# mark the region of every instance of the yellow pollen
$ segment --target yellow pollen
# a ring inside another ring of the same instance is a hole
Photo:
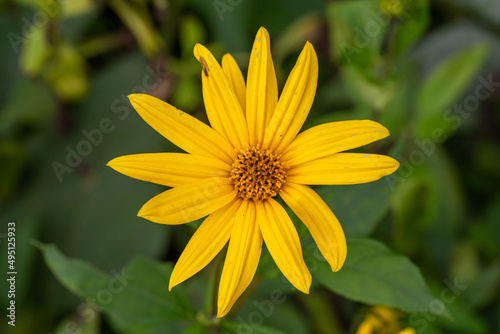
[[[244,151],[242,151],[232,165],[230,176],[234,183],[234,186],[237,191],[239,196],[245,199],[251,199],[261,201],[270,197],[276,196],[283,185],[286,181],[286,169],[280,161],[281,155],[275,154],[268,150],[262,150],[252,147]]]

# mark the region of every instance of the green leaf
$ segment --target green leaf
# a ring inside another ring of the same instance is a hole
[[[429,0],[417,0],[415,1],[406,1],[404,4],[404,11],[406,12],[395,26],[390,46],[389,46],[394,56],[399,57],[407,51],[413,43],[417,41],[420,36],[425,32],[429,25],[430,21],[430,7]]]
[[[170,235],[175,228],[149,222],[137,216],[137,212],[145,202],[163,189],[161,186],[136,180],[117,173],[105,164],[116,156],[134,153],[172,151],[175,147],[143,121],[126,100],[126,94],[155,86],[166,76],[161,72],[155,76],[156,68],[150,67],[139,51],[125,54],[96,71],[92,77],[89,94],[78,104],[60,105],[61,128],[55,129],[56,123],[47,121],[45,110],[51,115],[57,110],[53,103],[46,103],[54,100],[46,86],[25,79],[11,84],[10,95],[17,95],[6,100],[4,113],[0,112],[0,128],[5,129],[5,137],[21,134],[23,138],[23,145],[29,154],[29,162],[23,169],[19,181],[22,186],[17,188],[0,212],[0,220],[5,222],[13,219],[20,223],[28,222],[31,216],[36,217],[41,225],[37,228],[65,253],[88,262],[108,273],[112,269],[121,268],[137,254],[150,258],[160,258],[169,249]],[[30,266],[34,270],[31,274],[24,272],[31,281],[47,281],[48,286],[39,291],[39,298],[44,301],[43,313],[37,312],[37,316],[51,319],[54,313],[59,316],[73,310],[75,298],[60,285],[43,266]],[[82,160],[78,166],[67,165],[68,149],[78,150],[82,143],[92,141],[92,152],[76,153]],[[70,167],[70,172],[65,171],[60,180],[53,165],[54,161]],[[110,134],[101,131],[101,122],[107,119],[112,120],[113,130]],[[34,250],[31,245],[19,243],[18,247]],[[38,238],[37,231],[26,238]],[[69,116],[72,120],[69,124],[64,115]],[[89,141],[89,132],[95,138]],[[102,139],[96,135],[96,131],[100,132]],[[49,197],[51,201],[39,201]]]
[[[341,72],[349,92],[353,101],[355,101],[360,104],[364,104],[377,111],[381,111],[385,109],[394,96],[396,91],[395,88],[395,82],[388,80],[382,81],[375,79],[369,74],[368,75],[354,66],[344,66]]]
[[[326,13],[330,31],[332,53],[338,62],[355,66],[364,69],[368,72],[376,65],[383,42],[387,28],[389,24],[386,15],[379,11],[377,1],[365,0],[359,1],[342,1],[332,2],[328,5]]]
[[[317,192],[329,206],[339,220],[347,236],[365,236],[371,233],[387,211],[391,194],[391,190],[386,180],[382,179],[377,181],[364,184],[354,185],[328,186],[317,187]]]
[[[169,151],[175,149],[175,145],[169,143],[146,123],[140,117],[129,103],[125,95],[135,92],[139,92],[149,87],[154,87],[165,78],[162,73],[157,73],[155,68],[151,68],[139,51],[126,55],[103,69],[92,77],[89,94],[82,102],[74,106],[74,114],[78,115],[73,132],[64,140],[53,136],[43,148],[43,160],[38,160],[37,165],[49,167],[36,170],[40,181],[32,191],[33,195],[38,197],[50,190],[50,197],[56,199],[53,204],[44,206],[50,212],[47,218],[50,222],[45,228],[58,237],[54,242],[65,252],[107,270],[121,266],[138,253],[150,258],[158,258],[168,246],[170,234],[174,229],[161,225],[148,222],[136,216],[137,212],[144,203],[164,188],[150,183],[138,181],[115,172],[105,164],[117,156],[135,153]],[[68,147],[77,151],[79,143],[89,142],[89,136],[94,136],[91,153],[85,156],[76,152],[82,159],[80,165],[61,175],[59,180],[51,165],[55,162],[68,166]],[[111,133],[103,133],[101,125],[104,120],[111,120]],[[58,236],[58,231],[62,228],[66,231],[64,236]],[[88,247],[88,239],[92,238],[92,247]],[[82,181],[87,187],[77,187]],[[128,245],[124,249],[117,245]],[[83,172],[81,167],[90,168]]]
[[[500,287],[498,283],[500,280],[500,258],[498,258],[490,264],[483,270],[480,273],[474,281],[470,285],[464,293],[464,298],[468,304],[478,308],[485,307],[498,300],[498,296],[500,292]]]
[[[34,32],[31,38],[26,40],[25,44],[21,50],[19,61],[19,65],[23,73],[29,76],[34,76],[40,74],[44,67],[52,52],[47,33],[49,29],[49,25],[42,25],[33,27]]]
[[[431,193],[431,187],[422,176],[417,174],[401,183],[396,187],[393,199],[394,225],[394,244],[397,249],[407,254],[413,253],[420,250],[421,244],[422,233],[429,225],[435,216],[432,204],[433,197]]]
[[[491,333],[488,329],[486,317],[480,315],[477,308],[471,307],[472,304],[465,298],[465,294],[469,291],[470,287],[462,279],[457,277],[459,284],[464,286],[465,290],[462,290],[456,291],[457,293],[453,295],[448,292],[447,297],[447,307],[453,320],[452,322],[445,318],[436,318],[435,326],[440,329],[439,333],[456,333],[479,334]],[[437,295],[448,288],[439,283],[438,284],[434,283],[431,288]],[[419,332],[419,328],[415,327],[415,331]],[[415,325],[420,320],[414,321]],[[493,298],[496,302],[496,299],[493,294]],[[460,294],[463,291],[464,295]]]
[[[76,314],[73,314],[64,318],[57,326],[53,333],[67,333],[90,334],[99,334],[100,322],[100,317],[89,317],[88,319],[81,316],[82,314],[89,315],[95,312],[89,305],[78,310]]]
[[[404,256],[393,253],[384,244],[374,240],[358,238],[360,239],[348,239],[348,250],[347,259],[342,269],[336,273],[331,271],[330,267],[326,262],[320,262],[315,275],[323,285],[332,291],[352,300],[372,305],[384,305],[400,309],[409,313],[418,312],[429,312],[444,316],[450,316],[445,306],[441,305],[443,310],[440,314],[435,311],[436,307],[431,307],[436,300],[432,295],[423,278],[418,268]]]
[[[54,245],[46,245],[36,242],[35,244],[42,252],[46,263],[58,280],[69,290],[104,312],[118,331],[129,333],[158,333],[164,330],[170,330],[177,329],[180,321],[194,319],[194,311],[189,304],[182,288],[177,288],[172,291],[168,292],[168,281],[173,267],[171,263],[158,263],[142,257],[135,257],[122,271],[112,270],[110,274],[103,273],[85,262],[65,257]]]
[[[466,211],[466,202],[461,178],[457,167],[454,162],[445,149],[440,146],[436,145],[435,152],[429,154],[423,166],[425,174],[430,190],[429,198],[430,197],[434,206],[435,214],[434,220],[431,223],[433,230],[431,231],[434,236],[440,233],[451,235],[457,232],[461,225],[465,223]]]
[[[278,278],[272,279],[264,279],[246,300],[231,318],[239,323],[233,324],[235,330],[230,333],[282,333],[305,334],[312,332],[310,329],[312,320],[305,309],[298,309],[292,300],[296,300],[294,295],[298,292],[291,284],[289,284],[283,275]],[[304,299],[310,297],[310,295],[304,295]],[[328,311],[326,308],[323,313]],[[318,306],[317,302],[314,306]]]
[[[182,334],[204,334],[205,332],[205,327],[203,324],[199,323],[195,323],[183,332]]]
[[[450,107],[464,92],[481,68],[489,53],[489,48],[487,44],[481,43],[470,47],[466,48],[447,59],[443,60],[439,66],[428,76],[417,94],[417,98],[416,133],[421,137],[430,137],[435,129],[442,129],[446,134],[450,134],[453,130],[453,123],[446,119],[445,109]]]

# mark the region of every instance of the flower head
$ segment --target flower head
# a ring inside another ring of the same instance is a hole
[[[220,281],[218,297],[218,317],[224,316],[251,282],[258,265],[263,241],[281,272],[300,291],[308,293],[311,282],[311,275],[304,262],[299,238],[296,230],[285,210],[275,199],[279,195],[308,228],[319,249],[334,271],[340,270],[345,260],[347,248],[343,231],[337,219],[322,199],[307,185],[331,184],[352,184],[373,181],[396,170],[400,164],[390,157],[371,154],[339,153],[389,136],[387,129],[372,120],[348,121],[323,124],[299,133],[311,107],[316,90],[318,71],[318,63],[314,47],[307,42],[298,59],[279,98],[276,77],[271,56],[268,32],[263,27],[257,33],[251,53],[246,85],[242,74],[234,59],[228,53],[222,58],[222,68],[209,50],[198,44],[194,47],[194,55],[202,65],[201,75],[205,107],[211,127],[168,104],[151,96],[136,93],[129,96],[131,103],[144,120],[162,135],[188,153],[160,153],[123,156],[112,160],[107,164],[121,173],[138,179],[173,187],[148,201],[137,214],[158,224],[182,224],[207,216],[190,240],[175,266],[170,279],[170,289],[195,274],[209,263],[229,241],[229,245]]]

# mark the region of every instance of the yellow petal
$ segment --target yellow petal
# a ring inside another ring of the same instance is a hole
[[[374,331],[374,327],[375,327],[372,321],[368,320],[364,320],[359,326],[356,331],[356,334],[372,334]]]
[[[255,203],[250,200],[244,200],[237,213],[235,219],[227,253],[220,281],[218,297],[218,310],[217,317],[222,317],[227,314],[235,302],[251,282],[255,273],[260,257],[262,245],[262,236],[256,218],[256,212]]]
[[[315,51],[311,44],[307,42],[296,63],[286,83],[268,127],[265,131],[263,147],[268,148],[278,153],[282,152],[295,137],[300,130],[308,114],[313,102],[316,90],[318,73],[318,63]]]
[[[292,166],[347,150],[359,147],[388,136],[390,131],[378,123],[368,120],[361,120],[359,121],[345,121],[335,122],[318,125],[299,134],[282,154],[282,161],[286,162],[288,166]]]
[[[214,212],[229,203],[235,198],[236,194],[234,187],[227,178],[213,177],[214,178],[201,179],[198,181],[173,188],[162,193],[149,200],[141,209],[137,215],[141,217],[157,223],[174,225],[186,223],[203,217]]]
[[[236,155],[230,144],[213,129],[195,118],[164,102],[152,96],[143,94],[133,94],[128,96],[134,108],[145,121],[158,132],[177,146],[189,153],[212,157],[216,157],[231,164]]]
[[[140,154],[121,156],[110,161],[107,165],[119,172],[125,175],[141,180],[171,187],[174,187],[196,181],[200,179],[217,176],[221,177],[228,176],[231,167],[227,164],[218,159],[214,158],[182,153],[154,153],[150,154]]]
[[[221,208],[209,215],[203,222],[191,238],[178,260],[174,268],[170,278],[169,289],[191,277],[207,265],[220,251],[225,245],[230,237],[236,212],[241,205],[242,199],[236,198],[229,204]]]
[[[248,129],[240,103],[230,82],[217,61],[210,51],[200,44],[196,44],[194,48],[194,55],[203,64],[202,75],[203,97],[208,118],[213,128],[230,142],[234,148],[248,147]]]
[[[407,328],[399,332],[399,334],[414,334],[416,333],[414,329],[410,327]]]
[[[270,253],[279,269],[290,282],[294,286],[299,290],[308,294],[312,278],[303,258],[300,240],[294,225],[283,207],[272,198],[261,203],[257,204],[258,220],[263,238]]]
[[[399,167],[399,163],[391,157],[381,155],[353,153],[338,153],[329,156],[310,161],[291,167],[287,172],[287,182],[312,185],[336,185],[364,183],[374,181],[392,173]]]
[[[223,70],[228,78],[232,87],[233,87],[243,112],[245,114],[246,106],[246,96],[245,98],[246,90],[244,78],[240,69],[238,65],[234,59],[230,54],[225,54],[222,59],[222,66]]]
[[[306,226],[308,228],[320,251],[330,265],[333,271],[338,271],[342,266],[346,258],[347,250],[345,236],[340,223],[327,205],[316,192],[306,186],[287,182],[280,191],[280,195],[287,204],[292,210]]]
[[[278,98],[278,90],[276,76],[270,50],[270,40],[269,35],[266,29],[261,27],[258,32],[254,41],[250,59],[247,77],[247,82],[246,101],[247,105],[246,110],[246,117],[248,124],[251,144],[261,143],[264,132],[275,110]]]

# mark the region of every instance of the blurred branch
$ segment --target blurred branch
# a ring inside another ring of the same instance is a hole
[[[108,52],[119,48],[122,46],[126,46],[132,44],[134,41],[133,37],[126,29],[121,31],[115,32],[94,38],[87,41],[81,44],[78,49],[81,55],[86,58],[91,58]]]
[[[149,57],[153,57],[159,53],[163,47],[163,41],[155,29],[150,16],[147,11],[143,11],[122,0],[110,0],[110,5],[130,31],[133,33],[142,51]]]

